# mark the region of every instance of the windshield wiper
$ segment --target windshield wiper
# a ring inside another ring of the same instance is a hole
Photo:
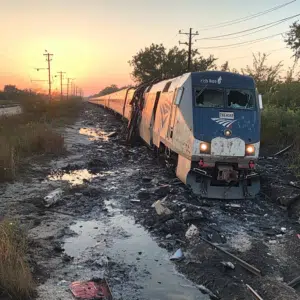
[[[207,87],[208,85],[207,83],[200,91],[197,95],[197,91],[196,94],[196,98],[198,98],[203,92]]]

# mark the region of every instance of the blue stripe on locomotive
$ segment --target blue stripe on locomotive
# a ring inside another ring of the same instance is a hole
[[[223,131],[228,128],[232,131],[232,135],[229,138],[239,137],[247,143],[256,143],[260,141],[260,126],[261,122],[260,117],[260,110],[257,98],[256,100],[254,110],[243,109],[221,108],[215,108],[195,107],[195,88],[203,88],[205,87],[209,89],[223,88],[234,89],[245,89],[252,90],[256,94],[256,88],[254,80],[251,77],[227,72],[211,71],[192,73],[191,75],[193,91],[192,97],[193,107],[193,121],[194,137],[199,140],[209,142],[216,137],[222,137],[226,138]],[[228,120],[228,122],[220,122],[219,117],[219,112],[234,112],[234,120]],[[235,121],[232,123],[229,121]]]

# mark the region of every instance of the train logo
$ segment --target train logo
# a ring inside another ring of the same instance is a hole
[[[210,119],[221,125],[224,127],[228,128],[229,127],[235,122],[238,120],[232,120],[221,118],[212,118]]]
[[[161,120],[161,128],[163,128],[165,124],[168,117],[168,116],[170,109],[170,104],[166,102],[164,103],[160,106]]]

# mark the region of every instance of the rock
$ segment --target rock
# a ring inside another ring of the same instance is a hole
[[[69,262],[73,260],[75,258],[73,257],[72,257],[66,254],[64,254],[62,258],[64,262]]]
[[[186,212],[187,211],[183,212],[182,217],[185,223],[186,222],[194,220],[198,220],[203,218],[203,213],[200,211],[192,211]]]
[[[94,158],[88,162],[87,166],[90,172],[93,174],[99,173],[102,169],[107,167],[108,166],[107,162],[100,159]]]
[[[188,239],[192,239],[198,236],[199,236],[200,233],[198,229],[195,225],[191,225],[186,232],[185,237]]]
[[[99,194],[103,192],[102,190],[99,190],[95,188],[87,187],[89,188],[87,188],[81,193],[85,196],[91,197],[95,197],[99,195]]]
[[[105,136],[110,137],[115,137],[119,134],[115,131],[109,133]]]
[[[47,195],[44,199],[45,203],[45,207],[49,207],[55,204],[61,200],[63,194],[63,190],[60,188],[58,188]]]
[[[54,242],[53,249],[55,252],[63,252],[64,250],[59,242]]]
[[[170,260],[174,260],[178,261],[183,259],[184,257],[183,253],[181,249],[178,249],[174,254],[174,255],[170,257]]]
[[[234,270],[235,268],[234,264],[230,262],[221,262],[222,265],[227,268]]]
[[[170,186],[168,185],[164,185],[162,186],[157,187],[154,189],[154,193],[159,196],[162,197],[164,197],[169,194],[170,190]]]
[[[143,177],[142,180],[144,182],[151,182],[152,178],[148,177]]]
[[[171,215],[173,212],[168,208],[162,204],[160,200],[158,200],[154,203],[154,207],[158,215]]]
[[[94,265],[98,266],[99,267],[104,267],[108,265],[109,261],[107,257],[108,256],[105,256],[101,257],[99,259],[95,260]]]
[[[163,226],[166,232],[179,232],[185,229],[183,224],[179,221],[175,219],[169,219],[171,220],[166,221]]]
[[[287,229],[285,227],[281,227],[281,233],[286,233]]]
[[[150,198],[151,195],[152,194],[146,191],[140,191],[137,196],[139,196],[137,197],[141,200],[146,200]]]
[[[167,236],[166,234],[166,239],[170,239],[172,236],[172,234],[168,234]]]

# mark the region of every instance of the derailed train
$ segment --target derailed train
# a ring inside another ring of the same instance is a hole
[[[165,150],[176,155],[177,160],[176,175],[183,182],[191,187],[195,193],[206,198],[225,199],[236,199],[253,198],[260,192],[260,179],[255,170],[260,148],[260,135],[262,100],[258,92],[253,78],[235,73],[214,71],[187,73],[175,78],[146,85],[139,97],[139,120],[137,124],[139,136],[150,146]],[[111,109],[130,121],[134,118],[134,113],[138,89],[133,87],[100,97],[90,98],[89,102]]]

